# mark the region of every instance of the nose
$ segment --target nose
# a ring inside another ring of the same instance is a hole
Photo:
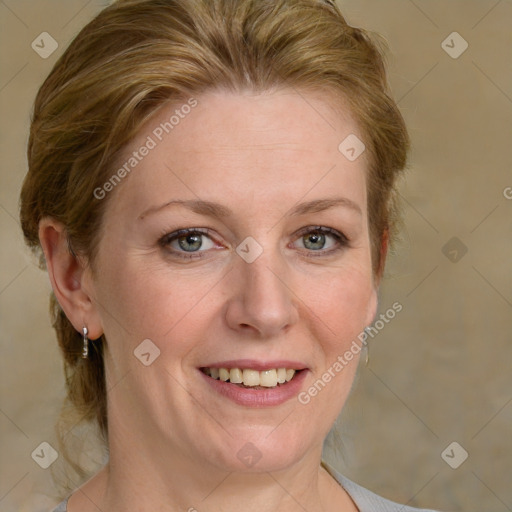
[[[226,319],[230,328],[240,332],[246,336],[250,334],[259,338],[268,339],[282,334],[298,321],[299,315],[297,305],[299,301],[292,288],[289,277],[290,270],[279,255],[269,255],[265,252],[252,263],[248,263],[240,258],[236,263],[237,268],[231,273],[229,278],[231,296],[227,303]]]

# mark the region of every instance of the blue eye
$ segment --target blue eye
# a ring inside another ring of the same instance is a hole
[[[205,250],[211,249],[216,246],[208,235],[209,230],[205,229],[193,228],[195,229],[182,229],[170,234],[164,236],[159,242],[162,247],[169,248],[181,257],[190,258],[201,257],[199,256],[195,256],[194,253],[205,252]],[[203,240],[207,240],[206,244]]]
[[[315,257],[328,255],[338,251],[348,246],[349,245],[349,241],[345,235],[331,228],[318,226],[305,228],[300,234],[299,240],[301,240],[305,249],[313,253],[319,253],[310,255]],[[326,249],[326,244],[329,238],[332,240],[328,247]]]
[[[214,241],[211,234],[211,230],[200,228],[190,228],[188,229],[181,229],[172,233],[164,235],[159,241],[160,246],[162,247],[174,256],[187,259],[199,258],[203,257],[202,253],[218,247]],[[319,226],[309,226],[298,233],[298,240],[302,241],[303,247],[299,247],[302,251],[306,251],[310,257],[317,257],[330,255],[341,250],[349,245],[349,241],[345,235],[331,228]]]

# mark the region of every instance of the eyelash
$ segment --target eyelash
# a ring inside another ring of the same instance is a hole
[[[302,250],[311,253],[307,257],[324,257],[329,256],[350,246],[350,240],[342,233],[330,228],[322,226],[308,226],[297,233],[299,239],[309,234],[315,234],[319,233],[333,237],[337,243],[337,247],[327,250],[321,250],[317,251],[305,249]],[[215,242],[212,230],[205,228],[188,228],[178,230],[172,233],[165,234],[158,242],[162,248],[167,249],[174,240],[190,235],[204,235],[209,236]],[[201,253],[209,251],[196,251],[188,253],[172,249],[172,251],[177,257],[185,259],[195,259],[202,258]]]

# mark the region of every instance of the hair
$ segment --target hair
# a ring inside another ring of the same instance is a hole
[[[118,0],[103,10],[83,28],[58,60],[38,92],[34,106],[28,145],[28,171],[21,190],[20,219],[26,242],[38,256],[41,268],[46,268],[38,235],[38,224],[43,217],[51,217],[65,225],[70,253],[82,256],[93,270],[105,207],[113,194],[101,201],[96,199],[92,192],[110,179],[116,159],[145,122],[167,102],[182,100],[209,90],[222,88],[236,93],[248,89],[257,93],[287,87],[303,91],[314,90],[333,93],[346,102],[362,133],[368,158],[367,179],[368,214],[373,274],[381,276],[384,264],[381,243],[387,238],[393,246],[400,212],[397,194],[397,179],[406,164],[409,140],[404,121],[389,91],[385,68],[385,45],[367,31],[350,26],[334,3],[321,0]],[[96,423],[107,445],[108,431],[103,345],[107,342],[104,335],[94,343],[87,359],[81,359],[82,334],[75,330],[52,293],[50,297],[50,312],[64,361],[68,404],[81,419]],[[68,406],[60,415],[70,414]]]

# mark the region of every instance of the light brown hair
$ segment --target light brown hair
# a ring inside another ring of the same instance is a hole
[[[28,171],[21,193],[21,221],[26,243],[37,252],[43,268],[37,224],[45,216],[53,217],[66,227],[70,251],[85,258],[93,269],[104,208],[112,194],[99,202],[92,193],[112,176],[114,162],[145,121],[168,101],[185,99],[216,87],[235,91],[249,88],[256,92],[282,87],[331,91],[347,101],[362,133],[369,159],[367,179],[368,207],[373,273],[380,276],[383,270],[381,243],[388,233],[393,243],[398,216],[396,180],[405,166],[409,142],[404,121],[388,90],[383,52],[366,31],[349,26],[335,4],[322,0],[119,0],[99,13],[77,36],[59,59],[38,92],[35,102],[28,146]],[[72,326],[52,293],[50,303],[53,324],[63,356],[69,402],[83,419],[97,421],[106,442],[108,438],[105,379],[102,346],[108,341],[103,337],[92,345],[88,360],[81,359],[82,336]]]

